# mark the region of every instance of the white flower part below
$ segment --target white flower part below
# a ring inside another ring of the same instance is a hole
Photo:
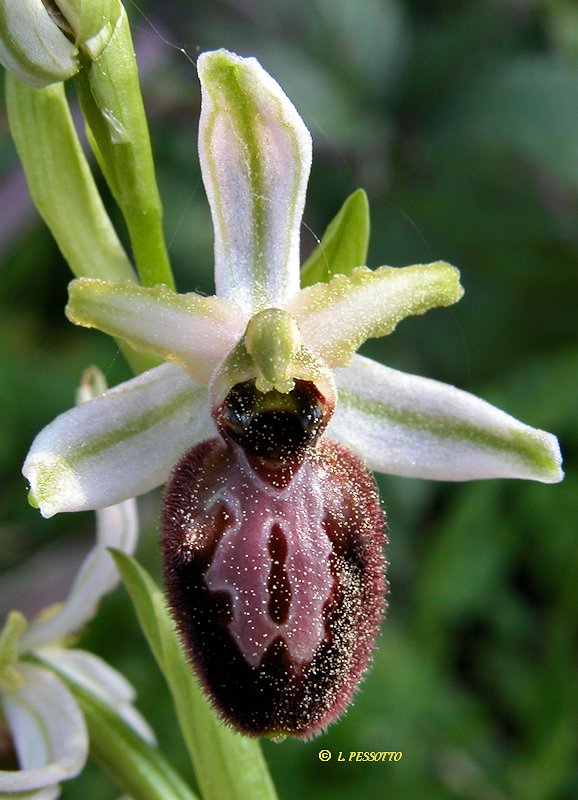
[[[119,581],[118,571],[107,548],[113,547],[133,555],[136,546],[138,534],[138,519],[135,499],[130,499],[119,504],[96,511],[97,523],[97,542],[83,562],[79,570],[66,600],[58,612],[49,618],[41,618],[33,622],[24,633],[20,641],[20,648],[23,653],[47,644],[55,642],[78,630],[95,615],[97,607],[103,596],[113,590]]]
[[[150,726],[132,704],[137,696],[133,687],[125,678],[102,659],[92,653],[78,649],[49,648],[37,651],[43,661],[54,665],[57,670],[85,688],[104,703],[112,707],[117,714],[123,719],[145,740],[152,744],[156,744],[156,738]]]
[[[209,412],[206,388],[198,385],[177,366],[166,364],[155,368],[102,394],[94,399],[60,415],[35,438],[22,470],[31,487],[31,497],[46,518],[58,512],[103,508],[144,493],[164,482],[181,455],[194,444],[214,434],[214,424]]]
[[[88,754],[88,740],[85,721],[76,702],[63,682],[47,669],[34,664],[21,664],[18,668],[23,678],[23,684],[15,690],[3,693],[2,702],[3,710],[13,738],[15,747],[22,769],[0,772],[0,794],[10,797],[10,793],[44,790],[48,796],[58,796],[49,792],[62,781],[77,775],[84,765]]]
[[[550,483],[562,480],[561,457],[557,439],[553,435],[526,425],[474,395],[434,380],[396,371],[361,356],[355,356],[350,366],[334,370],[338,391],[337,409],[328,429],[328,434],[359,454],[372,470],[403,476],[452,481],[492,478],[521,478]]]
[[[13,797],[17,800],[56,800],[61,794],[60,785],[55,785],[34,791],[21,793],[19,791],[16,795],[8,794],[4,796],[7,800],[11,797]]]
[[[59,782],[79,774],[88,756],[88,741],[84,717],[76,700],[60,675],[67,677],[107,704],[145,740],[154,743],[154,735],[146,722],[132,705],[135,693],[126,679],[98,657],[81,650],[69,650],[63,645],[66,637],[76,632],[94,616],[98,602],[121,580],[107,547],[113,547],[129,554],[134,553],[137,537],[138,525],[135,499],[129,499],[116,506],[108,507],[97,512],[97,542],[82,564],[67,598],[60,609],[52,615],[43,613],[25,629],[26,622],[18,612],[11,613],[1,637],[2,649],[0,656],[0,702],[12,736],[21,769],[0,773],[0,796],[9,797],[13,794],[33,800],[50,800],[59,796]],[[98,392],[98,376],[86,375],[78,395],[82,401]],[[26,660],[29,654],[41,660],[40,666]],[[91,401],[78,405],[77,410],[87,407]]]
[[[311,137],[301,118],[279,85],[254,58],[245,59],[223,50],[200,54],[197,65],[202,91],[199,139],[199,154],[204,184],[211,208],[215,238],[215,278],[217,295],[234,300],[249,318],[258,311],[271,307],[282,308],[290,296],[299,290],[299,235],[312,154]]]

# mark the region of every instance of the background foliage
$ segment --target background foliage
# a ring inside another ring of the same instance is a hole
[[[221,46],[259,59],[288,92],[313,134],[315,151],[302,242],[306,256],[347,194],[362,185],[368,192],[373,215],[369,266],[406,264],[444,258],[460,267],[467,294],[457,307],[405,321],[391,338],[366,346],[366,352],[394,367],[437,378],[476,392],[533,425],[559,434],[566,460],[567,480],[556,487],[501,481],[448,485],[385,477],[380,482],[390,526],[390,607],[373,668],[348,716],[317,741],[263,745],[282,798],[402,798],[406,800],[569,800],[578,796],[576,631],[578,619],[578,496],[576,477],[578,351],[576,347],[578,166],[578,9],[573,0],[202,0],[156,4],[130,5],[166,216],[166,227],[179,289],[212,292],[212,231],[195,153],[200,94],[193,66],[178,48],[191,54]],[[96,362],[113,384],[129,375],[111,341],[97,332],[73,329],[63,316],[69,272],[26,197],[4,116],[0,111],[0,217],[2,346],[0,360],[2,506],[0,611],[16,606],[29,613],[60,596],[93,532],[93,515],[65,515],[46,521],[26,505],[20,466],[35,432],[69,406],[82,368]],[[148,654],[123,591],[116,592],[82,640],[127,674],[139,690],[139,705],[155,726],[166,753],[191,777],[165,687]],[[139,555],[149,568],[158,571],[157,522],[159,495],[150,495],[141,504],[144,528]],[[116,798],[115,790],[94,766],[80,780],[64,787],[63,798]],[[336,763],[339,750],[398,750],[404,757],[396,764]],[[322,747],[334,752],[330,763],[317,760]]]

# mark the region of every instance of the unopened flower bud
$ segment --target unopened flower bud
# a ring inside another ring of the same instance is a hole
[[[92,0],[88,2],[80,0],[60,0],[56,3],[45,3],[40,0],[3,0],[0,4],[0,63],[23,81],[37,88],[63,81],[73,76],[80,68],[81,51],[94,61],[107,45],[113,33],[121,11],[120,0]]]

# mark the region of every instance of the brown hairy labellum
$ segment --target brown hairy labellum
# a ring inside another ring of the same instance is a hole
[[[176,468],[166,492],[162,523],[165,576],[168,596],[191,661],[220,715],[240,731],[252,735],[309,737],[321,731],[345,709],[368,664],[384,608],[384,519],[375,484],[360,460],[340,444],[319,436],[330,416],[313,384],[299,381],[290,396],[262,395],[249,383],[235,387],[214,417],[223,436],[206,441],[189,450]]]

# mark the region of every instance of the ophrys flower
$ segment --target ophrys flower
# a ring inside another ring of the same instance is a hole
[[[361,265],[326,282],[299,289],[299,233],[311,156],[311,139],[300,117],[275,81],[254,61],[220,51],[199,57],[203,101],[199,142],[200,158],[215,230],[215,297],[175,294],[164,286],[147,289],[132,284],[83,279],[72,282],[68,315],[77,324],[93,326],[171,361],[56,419],[37,437],[23,469],[43,514],[103,506],[141,493],[165,481],[177,462],[166,496],[163,517],[165,560],[169,594],[190,654],[219,711],[247,733],[310,735],[325,727],[344,708],[367,665],[383,606],[383,519],[377,494],[366,468],[406,475],[453,480],[495,477],[521,477],[549,482],[562,479],[556,438],[526,426],[466,392],[423,378],[396,372],[354,353],[367,338],[389,334],[404,317],[455,302],[462,296],[457,270],[445,263],[370,270]]]

